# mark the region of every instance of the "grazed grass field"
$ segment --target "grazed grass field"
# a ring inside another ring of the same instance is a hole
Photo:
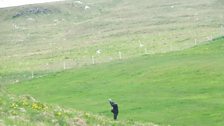
[[[140,1],[134,0],[87,0],[79,2],[71,0],[68,1],[0,9],[0,91],[4,87],[11,93],[18,95],[26,94],[31,95],[41,101],[53,105],[48,111],[52,118],[46,118],[45,125],[55,125],[48,121],[56,118],[52,112],[56,104],[68,108],[74,108],[78,110],[95,113],[97,117],[86,119],[88,124],[116,125],[135,125],[135,121],[152,122],[158,124],[184,126],[194,125],[199,126],[223,126],[224,122],[222,118],[224,106],[223,94],[224,54],[223,38],[211,41],[214,38],[224,35],[224,9],[222,0],[158,0],[154,1],[144,0]],[[37,125],[41,122],[32,120],[32,114],[38,116],[44,113],[34,111],[29,106],[25,108],[30,112],[21,115],[20,110],[7,107],[12,104],[21,102],[4,95],[0,92],[0,113],[5,117],[11,117],[15,111],[30,124]],[[118,101],[120,107],[119,122],[113,122],[107,118],[111,118],[110,107],[107,101],[108,97]],[[23,125],[24,122],[14,122],[12,117],[3,119],[6,124],[14,124]],[[107,116],[106,122],[98,120],[97,114]],[[72,116],[67,119],[76,117],[76,111],[72,111]],[[96,64],[92,66],[92,55]],[[119,52],[121,52],[122,60],[119,60]],[[13,83],[17,84],[8,86]],[[40,76],[46,77],[36,78]],[[2,121],[0,118],[0,126]],[[130,120],[126,122],[122,120]]]
[[[120,112],[119,119],[137,120],[154,122],[158,124],[168,125],[187,126],[191,125],[200,126],[212,126],[210,125],[222,126],[224,122],[222,118],[224,106],[223,94],[224,68],[223,64],[224,60],[224,39],[222,38],[211,43],[178,52],[174,52],[165,54],[149,55],[136,58],[109,63],[84,67],[66,71],[40,78],[10,86],[9,91],[18,94],[30,94],[47,103],[58,104],[68,107],[73,107],[78,109],[103,114],[101,115],[111,116],[107,99],[111,98],[117,101],[120,107]]]
[[[205,42],[212,37],[223,35],[223,11],[222,0],[174,0],[170,1],[164,0],[151,1],[145,0],[140,1],[134,0],[86,0],[81,4],[76,1],[68,0],[70,1],[35,5],[0,9],[0,68],[1,84],[7,84],[31,78],[31,73],[33,70],[36,77],[43,74],[63,70],[63,64],[65,61],[68,67],[74,67],[92,64],[91,57],[94,56],[97,63],[107,62],[118,59],[118,51],[122,52],[122,57],[125,58],[135,57],[144,54],[146,48],[148,53],[153,53],[168,52],[174,50],[179,50],[191,47],[195,45],[195,38],[198,43]],[[101,54],[96,54],[96,50],[101,50]],[[88,5],[89,9],[85,9]]]

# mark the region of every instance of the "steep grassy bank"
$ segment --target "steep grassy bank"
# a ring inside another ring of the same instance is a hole
[[[152,123],[142,123],[131,121],[114,121],[111,119],[107,118],[103,116],[91,114],[92,113],[83,112],[72,109],[65,108],[55,105],[50,105],[42,103],[38,101],[31,96],[27,95],[20,96],[10,95],[8,93],[1,91],[0,94],[0,125],[3,126],[8,126],[12,125],[21,126],[116,126],[131,126],[135,125],[142,126],[158,126]]]
[[[183,51],[164,54],[152,55],[148,55],[137,58],[98,65],[94,65],[66,71],[30,81],[20,83],[9,88],[9,91],[18,94],[30,94],[45,102],[50,103],[63,105],[65,106],[110,116],[108,108],[107,99],[110,98],[114,99],[119,103],[120,109],[120,113],[119,117],[122,121],[124,119],[147,121],[154,122],[158,124],[185,126],[191,125],[204,126],[209,126],[213,125],[220,126],[224,124],[222,118],[224,106],[223,94],[224,68],[223,61],[224,63],[224,39],[222,38],[214,41],[209,44],[188,49]]]
[[[66,62],[66,68],[70,68],[88,65],[92,63],[91,59],[93,55],[96,63],[109,62],[119,58],[119,50],[122,54],[122,58],[128,58],[138,56],[147,53],[154,53],[167,52],[175,50],[180,50],[191,47],[195,45],[195,40],[198,45],[211,39],[224,34],[223,15],[224,11],[221,0],[167,0],[158,0],[154,1],[144,0],[140,1],[134,0],[86,0],[79,2],[72,0],[62,2],[50,3],[8,8],[0,9],[0,70],[0,84],[6,84],[26,80],[31,78],[31,73],[34,72],[34,77],[49,73],[63,70],[63,63]],[[97,53],[99,50],[101,53]]]

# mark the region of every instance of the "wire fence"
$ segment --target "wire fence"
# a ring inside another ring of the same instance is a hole
[[[109,62],[127,59],[144,55],[149,55],[161,53],[165,53],[170,52],[177,51],[189,48],[203,44],[211,42],[211,40],[224,35],[224,27],[222,26],[215,31],[217,32],[213,32],[209,35],[205,35],[197,37],[188,38],[175,39],[169,39],[176,36],[174,35],[169,38],[165,38],[159,41],[154,41],[148,42],[137,40],[136,39],[135,44],[136,45],[131,48],[116,49],[118,50],[116,51],[111,52],[107,54],[106,54],[101,50],[100,49],[91,54],[80,57],[67,56],[66,54],[62,57],[67,57],[62,60],[58,60],[44,63],[36,64],[37,65],[30,67],[29,65],[28,68],[21,74],[16,74],[16,73],[10,76],[5,77],[5,78],[0,76],[1,83],[17,83],[21,81],[26,80],[43,77],[43,76],[47,76],[48,74],[71,69],[89,65],[94,65]],[[195,33],[190,33],[193,34]]]

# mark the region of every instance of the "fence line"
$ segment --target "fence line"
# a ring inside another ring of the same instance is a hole
[[[163,53],[181,50],[192,47],[197,46],[201,44],[210,42],[210,41],[219,36],[215,36],[212,34],[208,36],[201,39],[196,38],[190,41],[193,41],[190,43],[187,42],[187,45],[181,45],[183,46],[182,48],[180,47],[178,48],[173,46],[174,44],[170,42],[167,46],[166,43],[166,42],[161,43],[163,44],[161,50],[158,51],[158,49],[152,47],[155,47],[151,44],[154,43],[154,39],[149,45],[150,48],[149,48],[140,41],[136,41],[139,42],[139,46],[136,46],[136,49],[138,49],[141,51],[135,51],[135,54],[129,53],[127,51],[121,50],[118,51],[118,55],[111,55],[113,54],[106,56],[97,55],[99,56],[92,55],[90,59],[82,58],[84,59],[80,58],[75,60],[67,59],[62,60],[63,65],[61,68],[61,62],[59,61],[52,63],[47,63],[44,65],[40,65],[42,66],[36,65],[43,68],[40,69],[40,71],[45,71],[42,73],[33,73],[36,72],[34,69],[31,69],[31,79],[36,78],[42,77],[51,73],[57,72],[63,70],[79,67],[83,66],[84,65],[92,65],[101,63],[114,61],[117,60],[126,59],[130,57],[132,57],[144,55],[148,55],[158,53]],[[222,36],[224,29],[222,25],[221,27],[221,35],[218,37]],[[18,79],[16,79],[15,83],[19,82]],[[127,54],[126,56],[123,54]],[[131,52],[132,50],[128,51]]]

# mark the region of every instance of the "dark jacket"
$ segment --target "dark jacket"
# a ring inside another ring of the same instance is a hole
[[[111,111],[112,113],[117,114],[119,113],[118,109],[118,105],[114,102],[110,101],[110,103],[113,109]]]

